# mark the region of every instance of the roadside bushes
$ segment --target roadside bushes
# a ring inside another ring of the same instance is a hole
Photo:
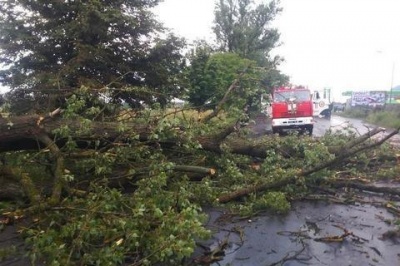
[[[396,128],[400,127],[400,120],[398,119],[400,116],[400,105],[391,105],[386,108],[382,111],[370,113],[369,114],[366,119],[366,121],[373,124],[390,128]]]

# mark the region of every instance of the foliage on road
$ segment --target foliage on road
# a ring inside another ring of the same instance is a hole
[[[220,28],[221,43],[228,45],[230,50],[205,49],[193,54],[193,65],[187,64],[181,52],[185,40],[166,34],[149,11],[159,0],[127,1],[45,1],[6,0],[0,8],[0,62],[4,67],[0,72],[0,82],[12,89],[1,98],[0,137],[0,167],[2,210],[1,222],[2,228],[13,223],[26,241],[23,252],[27,251],[32,263],[58,265],[152,265],[157,264],[168,265],[187,264],[198,239],[207,238],[212,233],[203,226],[207,218],[202,208],[213,206],[225,207],[234,214],[250,216],[263,211],[286,213],[290,208],[291,201],[309,195],[316,188],[332,188],[337,178],[361,177],[368,179],[380,177],[397,178],[399,171],[397,150],[368,136],[361,137],[341,132],[330,133],[321,138],[296,135],[285,136],[267,135],[255,139],[249,119],[249,107],[257,106],[261,91],[286,82],[287,78],[278,71],[279,58],[270,59],[270,50],[277,45],[279,35],[269,24],[279,11],[275,1],[252,9],[253,0],[219,1],[218,24],[230,13],[235,32]],[[179,109],[170,102],[174,97],[183,98],[188,96],[195,100]],[[10,252],[14,248],[0,250],[4,260]],[[237,17],[241,23],[235,24]]]
[[[158,262],[168,265],[175,265],[192,254],[196,239],[207,237],[211,234],[204,226],[206,217],[201,208],[213,206],[225,206],[234,214],[248,217],[264,211],[282,213],[289,211],[291,200],[302,198],[314,193],[316,188],[331,188],[335,180],[361,177],[365,180],[375,180],[379,178],[397,178],[400,169],[396,157],[398,151],[386,144],[374,149],[366,149],[327,166],[327,161],[340,157],[340,153],[350,149],[349,143],[363,147],[376,141],[369,138],[359,142],[360,136],[343,132],[329,133],[318,139],[307,136],[291,135],[286,136],[270,135],[252,139],[250,127],[241,128],[225,136],[219,145],[221,149],[216,152],[200,144],[205,135],[212,136],[233,122],[223,113],[206,124],[194,122],[197,116],[196,112],[179,110],[148,110],[135,114],[116,129],[119,133],[114,141],[97,139],[90,142],[92,121],[78,114],[84,97],[76,97],[68,103],[72,106],[66,109],[64,120],[68,118],[81,119],[85,127],[78,131],[66,125],[62,130],[55,130],[54,141],[67,140],[58,155],[64,159],[62,175],[63,195],[58,202],[52,201],[46,185],[38,187],[41,193],[30,197],[38,202],[23,213],[35,222],[23,230],[32,261],[57,261],[63,264],[100,264],[129,262],[135,265],[151,265]],[[37,152],[12,153],[6,161],[10,168],[17,169],[23,164],[25,176],[37,184],[49,184],[54,172],[47,166],[54,166],[56,155],[43,148]],[[261,184],[274,184],[266,190],[254,190],[224,204],[219,199],[223,195]],[[145,139],[126,125],[140,121],[152,126]],[[261,157],[251,155],[251,147],[263,147],[265,154]],[[188,167],[182,172],[182,165],[199,167],[214,170],[201,172]],[[10,214],[21,213],[22,205],[13,205]],[[83,150],[78,136],[85,135],[87,143]],[[300,174],[322,165],[326,166],[306,175]],[[237,150],[238,143],[246,143],[247,150]]]

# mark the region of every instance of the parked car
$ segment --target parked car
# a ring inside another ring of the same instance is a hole
[[[335,102],[333,104],[333,112],[342,112],[345,110],[345,106],[346,104],[345,103]]]

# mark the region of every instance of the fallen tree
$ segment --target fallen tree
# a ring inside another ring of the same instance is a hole
[[[185,137],[184,129],[178,128],[172,128],[176,133],[173,138],[159,139],[151,139],[155,128],[148,124],[141,124],[133,122],[126,123],[123,131],[119,129],[119,122],[108,122],[92,121],[84,126],[79,119],[63,119],[61,108],[43,116],[37,115],[30,115],[15,117],[0,118],[0,153],[19,150],[32,150],[39,151],[45,149],[49,151],[52,156],[52,203],[58,203],[63,189],[69,190],[62,176],[70,170],[65,168],[64,161],[66,157],[72,159],[92,157],[95,153],[87,151],[96,148],[102,148],[104,152],[111,147],[132,141],[131,135],[137,135],[135,141],[145,143],[149,145],[158,145],[162,148],[180,147],[186,143],[197,141],[202,150],[219,154],[226,152],[248,156],[262,160],[266,158],[269,150],[274,149],[276,153],[280,153],[284,156],[296,156],[291,145],[274,147],[269,143],[228,136],[238,130],[237,123],[233,123],[213,134],[196,136],[192,138]],[[399,128],[377,141],[366,144],[368,140],[385,129],[376,128],[342,146],[327,147],[334,156],[332,159],[323,161],[309,169],[305,169],[292,176],[284,176],[277,181],[252,185],[219,196],[218,201],[222,203],[238,199],[251,193],[280,188],[288,184],[296,182],[296,179],[308,176],[323,169],[332,167],[361,152],[380,145],[399,132]],[[177,171],[191,172],[197,175],[196,179],[215,173],[213,166],[182,165],[173,167]],[[63,152],[62,148],[68,140],[66,137],[57,136],[56,130],[62,127],[67,127],[73,134],[68,137],[73,138],[79,149],[76,153]],[[32,186],[22,186],[32,202],[38,202],[38,195],[32,192]],[[8,170],[2,170],[8,173],[4,176],[14,176],[13,180],[21,180],[21,174],[11,174],[14,173],[22,173],[21,169],[12,171]],[[12,193],[3,191],[2,197],[9,198]],[[133,178],[128,174],[118,174],[124,178]],[[29,173],[24,173],[24,182],[29,178]],[[15,190],[15,196],[20,196],[20,191]],[[101,142],[95,146],[95,142]]]
[[[34,230],[30,230],[29,235],[35,239],[33,253],[36,249],[59,251],[59,245],[49,245],[43,236],[58,240],[53,243],[64,243],[76,254],[92,252],[94,246],[118,248],[126,247],[127,261],[145,257],[145,252],[131,254],[129,244],[137,241],[135,236],[139,231],[145,244],[149,238],[146,232],[156,232],[157,238],[150,241],[162,251],[171,243],[170,235],[174,234],[187,239],[187,235],[207,236],[202,224],[203,218],[199,205],[232,202],[238,205],[251,201],[250,206],[262,206],[269,208],[278,202],[285,211],[286,187],[314,178],[316,173],[327,171],[326,175],[360,159],[354,156],[370,152],[398,133],[398,129],[378,140],[372,139],[384,129],[379,128],[339,145],[308,137],[288,136],[283,138],[271,135],[251,139],[246,135],[247,127],[243,128],[235,121],[218,126],[221,121],[217,115],[204,125],[204,132],[181,120],[174,121],[175,117],[167,118],[158,114],[144,122],[141,116],[122,123],[116,119],[108,122],[65,116],[61,108],[46,115],[29,115],[14,117],[4,117],[0,119],[0,175],[3,185],[0,191],[0,197],[4,199],[28,199],[30,208],[24,210],[25,217],[39,217]],[[386,190],[367,185],[338,181],[328,176],[330,182],[326,182],[331,188],[350,187],[358,189],[396,194],[396,189]],[[5,221],[14,221],[16,217],[21,217],[20,212],[7,212]],[[89,243],[84,247],[75,245],[75,235],[83,243]],[[390,154],[384,153],[385,159],[392,159]],[[190,255],[191,249],[184,254]]]
[[[285,176],[280,180],[276,182],[258,184],[236,190],[231,193],[220,196],[217,200],[221,203],[225,203],[253,193],[267,190],[280,188],[291,183],[295,183],[297,178],[306,177],[325,168],[334,166],[348,158],[366,150],[371,149],[380,145],[393,136],[399,133],[399,128],[390,133],[381,139],[371,144],[364,144],[365,141],[371,137],[384,130],[380,128],[376,128],[371,131],[361,136],[353,142],[345,144],[342,148],[336,150],[337,155],[333,159],[322,162],[310,169],[305,169],[301,171],[296,175]],[[358,145],[363,144],[360,146]]]

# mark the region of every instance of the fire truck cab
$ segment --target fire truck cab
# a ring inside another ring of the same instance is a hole
[[[310,136],[312,134],[314,122],[313,117],[313,106],[312,95],[309,89],[302,87],[280,87],[273,90],[271,101],[271,107],[272,129],[273,133],[281,133],[292,130],[298,130],[302,132],[307,132]]]

